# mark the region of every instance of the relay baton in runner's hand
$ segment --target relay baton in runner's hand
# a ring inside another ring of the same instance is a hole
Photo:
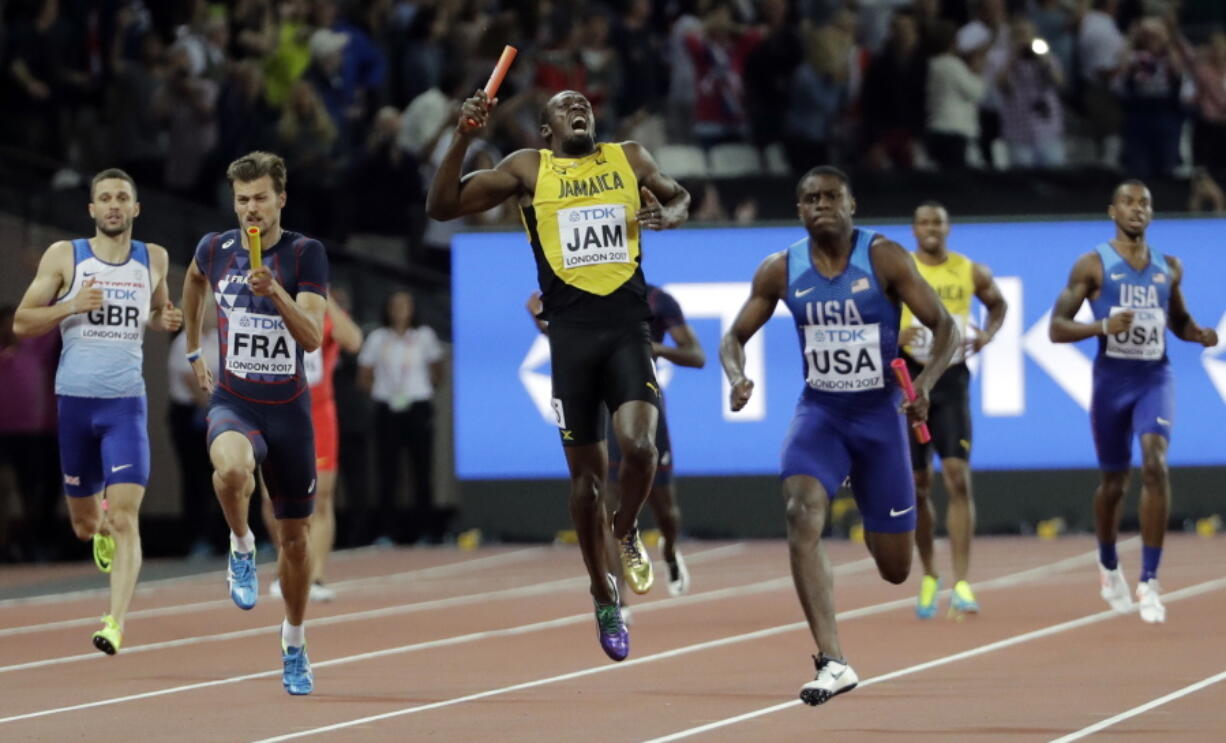
[[[261,235],[259,227],[254,226],[247,228],[250,265],[252,269],[259,269],[262,265],[262,254]]]
[[[911,377],[905,361],[898,357],[891,362],[891,366],[908,402],[916,400],[916,395]],[[931,438],[929,429],[925,421],[914,421],[911,423],[917,442],[924,445],[929,442]]]
[[[497,63],[490,76],[484,89],[487,100],[492,103],[511,65],[517,54],[517,48],[506,44]],[[478,123],[472,119],[468,119],[468,125],[475,127]]]

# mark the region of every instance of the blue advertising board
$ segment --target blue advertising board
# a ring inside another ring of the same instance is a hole
[[[972,359],[973,465],[980,469],[1094,468],[1095,462],[1088,417],[1093,340],[1060,346],[1047,341],[1048,314],[1077,257],[1113,235],[1114,227],[1106,218],[1097,221],[955,223],[949,246],[990,267],[1010,306],[1007,322],[993,343]],[[763,258],[805,235],[799,226],[691,229],[648,234],[644,241],[644,270],[649,282],[663,287],[678,299],[709,359],[701,371],[660,363],[677,471],[681,475],[764,475],[778,472],[780,445],[804,381],[795,327],[782,305],[747,349],[748,372],[756,384],[754,397],[747,409],[732,415],[717,355],[719,340],[747,296],[750,278]],[[548,344],[531,322],[523,304],[536,286],[536,268],[524,233],[460,233],[453,241],[453,331],[455,367],[456,474],[462,479],[565,477],[566,468],[550,406]],[[1177,408],[1169,457],[1171,465],[1226,465],[1226,345],[1206,350],[1168,335],[1168,349],[1177,381]],[[1150,228],[1149,240],[1158,250],[1178,256],[1185,265],[1183,289],[1192,317],[1226,337],[1226,250],[1226,219],[1160,220]],[[909,225],[866,226],[914,248]]]

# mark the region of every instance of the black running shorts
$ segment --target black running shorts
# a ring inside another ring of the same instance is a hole
[[[928,444],[919,444],[911,437],[912,468],[917,471],[928,469],[933,449],[940,459],[957,458],[969,461],[972,441],[972,431],[969,396],[970,371],[964,362],[950,365],[931,391],[928,424],[932,439]],[[914,378],[924,368],[912,359],[903,355]]]
[[[553,412],[564,446],[589,444],[604,440],[608,411],[615,411],[624,403],[638,399],[659,406],[660,394],[652,357],[648,323],[639,321],[611,327],[563,324],[555,321],[550,323],[548,332],[551,352]]]

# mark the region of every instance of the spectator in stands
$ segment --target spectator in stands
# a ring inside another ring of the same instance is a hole
[[[983,53],[974,53],[967,60],[955,53],[955,30],[951,24],[941,23],[934,28],[934,42],[941,51],[929,61],[926,89],[926,147],[929,157],[944,170],[957,170],[966,167],[967,147],[979,137],[978,103],[986,93],[986,84],[980,74],[985,60]]]
[[[748,132],[744,100],[744,65],[749,52],[759,43],[761,36],[757,29],[746,29],[735,20],[730,2],[714,2],[703,16],[702,32],[690,34],[685,41],[695,72],[694,136],[702,146],[709,147],[724,142],[745,140]]]
[[[1036,45],[1035,26],[1026,17],[1018,15],[1012,21],[1010,30],[1011,48],[1008,56],[994,80],[1002,110],[1002,135],[1008,147],[1010,167],[1029,168],[1053,168],[1065,165],[1065,151],[1063,113],[1059,92],[1064,80],[1058,62],[1045,45]]]
[[[617,90],[614,102],[616,110],[625,117],[632,119],[634,125],[643,125],[649,117],[656,117],[661,113],[669,76],[665,60],[664,39],[656,31],[651,19],[652,9],[651,0],[630,0],[623,15],[617,20],[611,33],[611,41],[621,66],[620,78],[623,82]],[[624,138],[639,139],[638,135],[630,136]]]
[[[960,55],[968,59],[976,55],[983,55],[983,64],[979,72],[988,84],[984,95],[979,102],[978,112],[979,122],[977,144],[982,161],[988,167],[997,167],[992,144],[1000,138],[1002,130],[1001,102],[993,83],[1009,56],[1012,45],[1005,10],[1005,0],[978,0],[973,5],[975,16],[958,30],[955,45]]]
[[[804,48],[797,24],[789,16],[788,3],[784,0],[763,0],[759,7],[762,20],[762,41],[749,52],[745,65],[745,97],[752,142],[761,149],[784,140],[783,118],[778,112],[788,110],[793,72],[803,63]]]
[[[116,164],[145,187],[157,188],[161,185],[166,154],[164,140],[155,134],[162,128],[153,108],[153,101],[167,74],[165,47],[157,34],[150,31],[140,35],[138,59],[128,59],[122,51],[126,29],[137,21],[133,13],[120,12],[119,16],[120,30],[115,36],[111,57],[112,77],[107,89],[107,102],[110,150]]]
[[[420,162],[425,162],[430,159],[438,141],[452,121],[464,96],[470,93],[467,75],[462,64],[451,64],[444,69],[437,84],[431,86],[413,99],[405,109],[400,121],[401,127],[397,141],[403,150]]]
[[[842,32],[828,24],[818,29],[806,41],[806,59],[792,74],[788,106],[784,115],[784,140],[790,167],[794,173],[802,173],[817,165],[831,162],[835,129],[838,119],[848,100],[848,69],[845,38]]]
[[[294,197],[286,202],[285,222],[308,234],[333,237],[336,226],[334,189],[342,169],[337,128],[312,85],[307,80],[300,80],[293,85],[290,100],[283,108],[277,128],[277,152],[283,157],[290,172],[299,174],[293,190]]]
[[[191,61],[191,68],[198,71],[198,76],[210,80],[220,86],[227,74],[230,61],[227,55],[229,47],[229,24],[224,7],[217,10],[210,9],[197,23],[179,28],[176,43],[185,49]]]
[[[667,99],[667,134],[670,142],[689,144],[694,142],[693,126],[697,93],[697,78],[696,67],[689,50],[688,40],[691,36],[703,34],[703,23],[690,6],[682,5],[687,10],[675,18],[669,31],[667,50],[667,66],[669,74],[669,85]]]
[[[33,7],[29,19],[14,24],[8,36],[6,80],[13,88],[13,100],[2,118],[10,123],[8,140],[37,154],[57,159],[65,158],[71,127],[71,111],[92,81],[83,68],[83,51],[85,47],[69,20],[62,15],[59,0],[44,0]]]
[[[272,0],[237,0],[230,14],[229,43],[228,55],[233,61],[240,62],[247,59],[259,60],[274,52],[277,46],[278,38],[277,13]]]
[[[264,95],[265,85],[263,67],[257,59],[247,58],[235,64],[221,91],[218,111],[219,129],[219,140],[215,162],[219,165],[215,172],[219,180],[225,166],[246,153],[259,150],[274,149],[275,134],[274,129],[280,113],[269,105]]]
[[[407,244],[420,227],[424,212],[425,195],[416,157],[398,144],[398,137],[402,131],[401,113],[388,105],[378,112],[364,147],[357,157],[343,195],[348,205],[345,232],[363,232],[404,236]]]
[[[368,515],[377,518],[375,532],[385,539],[396,540],[405,536],[411,541],[438,528],[432,481],[434,426],[433,391],[442,378],[444,353],[436,335],[430,327],[414,323],[414,298],[405,290],[390,295],[385,307],[383,325],[368,336],[359,355],[359,381],[375,402],[375,438],[380,506],[377,512]],[[401,456],[407,451],[411,463],[414,510],[407,528],[401,528],[396,515],[396,501],[399,496]]]
[[[1183,85],[1183,67],[1173,49],[1166,28],[1160,19],[1151,17],[1140,20],[1134,27],[1115,86],[1120,95],[1124,114],[1122,163],[1129,176],[1143,179],[1171,175],[1180,160],[1179,143],[1184,118],[1180,96]]]
[[[890,31],[883,49],[872,59],[865,77],[861,98],[861,113],[864,121],[863,134],[867,163],[874,168],[890,167],[908,169],[913,166],[915,145],[924,129],[925,93],[927,66],[919,46],[919,35],[916,17],[909,9],[902,9],[895,12],[890,21]]]
[[[270,105],[279,108],[289,99],[292,87],[304,74],[310,62],[309,40],[313,30],[306,20],[307,6],[305,0],[278,0],[276,38],[272,51],[264,58],[265,70],[266,97]]]
[[[446,18],[437,5],[423,5],[416,8],[411,17],[397,16],[397,20],[402,23],[403,30],[393,35],[392,58],[390,68],[392,80],[391,90],[393,102],[397,105],[406,105],[424,92],[440,84],[444,70],[449,64],[446,37],[448,29]],[[463,57],[455,57],[449,60],[451,65],[462,63]]]
[[[194,68],[191,56],[186,46],[177,44],[170,48],[168,72],[166,78],[154,94],[152,108],[155,114],[163,123],[167,132],[167,154],[163,180],[166,187],[180,196],[206,203],[213,202],[212,183],[204,180],[205,165],[217,142],[218,130],[216,110],[219,91],[216,83],[200,76],[202,69]]]
[[[580,58],[581,30],[578,26],[555,22],[551,36],[553,43],[538,52],[534,83],[539,88],[551,94],[563,90],[575,90],[586,94],[587,87],[586,70]]]
[[[387,75],[387,62],[383,52],[371,37],[370,14],[362,23],[355,10],[342,14],[338,0],[315,0],[315,27],[344,35],[348,41],[344,46],[338,75],[340,80],[338,108],[344,118],[338,124],[343,146],[346,152],[359,147],[365,142],[359,127],[369,122],[381,104],[381,94]]]
[[[347,135],[351,121],[349,101],[354,92],[347,88],[342,74],[343,56],[349,42],[349,35],[320,27],[312,33],[309,43],[311,61],[303,77],[314,89],[337,130],[337,146],[340,151],[347,151]]]
[[[1030,9],[1028,19],[1034,24],[1036,36],[1045,41],[1067,79],[1074,72],[1074,19],[1072,8],[1063,0],[1035,0]]]
[[[1105,164],[1115,165],[1122,115],[1119,102],[1110,85],[1121,68],[1126,42],[1114,19],[1120,0],[1092,0],[1091,9],[1080,20],[1077,36],[1078,75],[1082,85],[1080,106],[1085,115],[1089,134],[1096,144],[1099,156]]]
[[[1210,35],[1207,45],[1195,51],[1173,23],[1168,26],[1168,31],[1173,34],[1181,61],[1189,71],[1182,93],[1184,101],[1190,105],[1192,117],[1192,158],[1197,166],[1206,169],[1213,179],[1220,182],[1226,179],[1226,32],[1217,31]]]

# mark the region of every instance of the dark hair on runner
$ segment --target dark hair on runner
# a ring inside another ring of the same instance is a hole
[[[278,155],[262,151],[254,151],[234,161],[227,167],[226,176],[232,186],[236,182],[251,182],[268,175],[271,179],[275,193],[280,194],[285,191],[287,179],[287,170],[284,160]]]
[[[820,165],[812,168],[803,175],[799,180],[796,187],[797,196],[800,196],[802,184],[809,178],[817,176],[826,175],[834,177],[841,181],[850,195],[852,191],[852,185],[849,176],[844,172],[836,167],[828,165]]]
[[[91,202],[97,185],[101,180],[112,179],[117,179],[125,181],[131,185],[134,199],[136,197],[137,189],[134,179],[128,173],[121,169],[117,168],[108,168],[96,174],[91,182],[90,193]]]

